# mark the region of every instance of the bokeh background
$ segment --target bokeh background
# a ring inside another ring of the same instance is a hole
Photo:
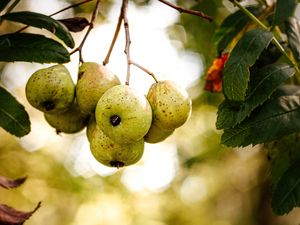
[[[222,99],[222,95],[208,93],[203,90],[205,72],[217,53],[212,41],[212,37],[217,27],[227,15],[236,9],[226,0],[180,0],[172,2],[187,8],[199,9],[213,17],[214,21],[210,23],[198,17],[179,13],[155,0],[136,0],[130,2],[128,11],[131,39],[131,55],[133,60],[155,73],[159,80],[169,79],[178,83],[187,89],[193,101],[193,112],[188,122],[162,143],[156,144],[146,144],[143,158],[136,165],[117,170],[100,165],[91,155],[86,137],[85,130],[75,135],[57,134],[45,121],[42,113],[31,107],[26,101],[24,88],[28,78],[35,70],[50,66],[45,64],[21,63],[1,63],[0,84],[13,93],[29,112],[32,125],[30,134],[22,138],[15,138],[0,128],[0,175],[13,178],[28,176],[27,180],[21,187],[11,190],[0,189],[0,202],[25,211],[32,210],[38,202],[42,200],[42,207],[25,223],[30,225],[211,225],[297,225],[300,221],[300,211],[295,209],[288,215],[279,217],[274,215],[270,207],[269,161],[261,146],[250,147],[242,149],[229,149],[219,144],[221,132],[215,129],[215,124],[217,107]],[[96,26],[91,32],[83,49],[83,60],[102,63],[109,47],[116,25],[121,4],[120,0],[102,0]],[[49,14],[78,1],[56,0],[22,0],[14,11],[27,10]],[[123,27],[107,68],[119,76],[124,84],[126,73],[126,57],[124,53],[125,40]],[[132,67],[131,86],[145,94],[153,81],[151,77],[140,70]],[[57,19],[79,16],[89,18],[96,2],[92,2],[56,15]],[[76,83],[79,58],[75,53],[67,65]],[[0,26],[0,33],[12,32],[22,26],[18,24],[2,22]],[[73,35],[77,45],[81,42],[85,31]],[[50,34],[30,27],[27,31],[39,32],[50,37]],[[252,1],[243,1],[246,5]]]

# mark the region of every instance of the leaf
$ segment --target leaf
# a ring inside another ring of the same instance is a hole
[[[228,100],[224,100],[220,105],[218,111],[218,115],[216,125],[217,129],[221,129],[234,127],[239,123],[243,121],[254,109],[266,101],[277,88],[281,84],[295,74],[295,71],[292,66],[285,64],[272,64],[257,71],[251,73],[251,89],[248,94],[245,101],[241,103],[233,102]]]
[[[225,129],[223,134],[221,138],[221,143],[227,146],[232,147],[246,146],[251,144],[254,145],[267,142],[272,141],[282,136],[297,132],[300,132],[300,96],[293,95],[291,96],[283,96],[276,98],[272,99],[261,106],[256,113],[253,114],[247,119],[240,124],[233,128]]]
[[[294,17],[289,17],[285,22],[285,28],[289,46],[291,49],[295,59],[298,61],[300,61],[300,30],[298,20]]]
[[[255,29],[246,33],[239,41],[232,51],[223,71],[223,90],[224,94],[229,100],[238,101],[244,101],[248,85],[250,75],[249,68],[254,64],[256,60],[264,49],[268,46],[273,37],[272,33],[268,31],[261,29]]]
[[[13,225],[21,225],[32,216],[33,213],[36,212],[41,205],[41,202],[39,202],[35,209],[29,212],[27,212],[19,211],[13,208],[3,204],[0,204],[0,224]]]
[[[240,10],[239,10],[227,16],[224,20],[213,36],[213,40],[215,44],[217,47],[218,52],[222,52],[227,46],[234,38],[246,25],[249,21],[251,21],[249,17],[246,15]],[[246,8],[250,11],[250,12],[256,16],[257,16],[263,11],[262,7],[256,5],[254,6],[250,6]]]
[[[70,18],[58,20],[58,21],[62,23],[67,27],[69,31],[74,32],[79,32],[83,30],[84,28],[90,24],[88,20],[86,18],[82,17],[72,17],[74,18]]]
[[[33,62],[46,63],[56,62],[57,63],[65,63],[70,61],[70,56],[68,51],[58,42],[41,35],[26,33],[14,33],[0,36],[0,61],[8,62],[19,61]]]
[[[293,15],[297,5],[297,0],[277,0],[276,2],[274,18],[273,22],[273,26],[281,24],[283,22],[289,17]]]
[[[0,12],[4,10],[10,1],[11,0],[1,0],[0,3]]]
[[[66,27],[59,22],[49,16],[34,12],[29,12],[25,11],[23,12],[19,12],[9,13],[4,15],[0,17],[1,19],[6,20],[22,23],[30,26],[47,29],[49,31],[65,42],[65,43],[68,47],[73,48],[75,45],[74,41],[71,35]]]
[[[30,132],[30,124],[29,117],[23,106],[7,91],[4,88],[0,87],[0,126],[10,133],[18,137],[22,137]]]
[[[278,182],[272,194],[272,207],[274,212],[279,215],[282,215],[289,212],[294,208],[292,207],[300,206],[300,172],[299,174],[300,168],[300,158],[298,158],[295,162],[289,165],[289,167],[282,176]]]
[[[6,189],[19,187],[20,185],[24,183],[27,177],[24,177],[13,180],[7,178],[2,176],[0,176],[0,186],[1,186]]]

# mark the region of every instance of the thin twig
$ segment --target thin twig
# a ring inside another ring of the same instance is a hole
[[[81,5],[87,3],[91,1],[94,1],[92,0],[84,0],[84,1],[71,5],[60,10],[49,15],[51,17],[60,13],[67,10]],[[23,31],[29,27],[29,25],[27,25],[23,27],[16,31],[15,33],[19,33]]]
[[[133,65],[142,70],[146,73],[153,77],[153,78],[157,83],[158,81],[155,75],[150,71],[144,67],[135,62],[131,60],[130,53],[130,49],[131,41],[130,37],[129,24],[127,16],[128,4],[128,0],[123,0],[118,21],[116,28],[110,47],[106,56],[103,62],[103,65],[106,65],[109,61],[110,56],[114,47],[116,41],[118,37],[121,27],[122,21],[124,21],[124,25],[125,35],[126,40],[124,53],[126,54],[127,62],[127,73],[125,85],[129,85],[130,75],[130,66]]]
[[[118,37],[118,36],[121,26],[123,18],[123,7],[121,7],[120,14],[118,20],[118,21],[114,35],[109,49],[107,54],[103,62],[103,66],[104,65],[108,64],[109,60],[110,57],[116,41]]]
[[[125,34],[126,41],[125,48],[124,52],[125,52],[127,59],[127,73],[125,85],[129,85],[130,75],[130,66],[131,62],[130,53],[130,46],[131,42],[129,29],[129,25],[127,17],[128,1],[129,0],[123,0],[122,7],[122,12],[124,24]]]
[[[168,6],[176,10],[181,13],[185,13],[195,15],[203,18],[209,21],[210,22],[212,22],[213,18],[211,16],[207,15],[204,13],[200,11],[187,9],[181,7],[173,4],[165,0],[157,0],[160,1],[162,3],[163,3]]]
[[[82,55],[82,49],[89,34],[94,27],[98,12],[99,11],[100,3],[101,0],[97,0],[96,5],[93,11],[89,26],[87,31],[82,41],[79,46],[70,53],[70,55],[71,55],[78,51],[79,53],[79,59],[80,63],[83,63],[84,61]]]
[[[154,73],[142,66],[131,60],[130,63],[130,64],[135,66],[151,76],[155,80],[156,84],[158,81]]]

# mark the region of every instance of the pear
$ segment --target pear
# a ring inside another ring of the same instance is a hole
[[[149,103],[144,95],[138,93],[137,91],[126,85],[119,85],[111,88],[102,95],[97,104],[95,113],[96,121],[98,125],[107,136],[117,143],[126,144],[132,143],[137,141],[143,138],[148,131],[151,125],[152,117],[152,111]]]
[[[91,142],[92,137],[97,125],[96,123],[95,116],[93,115],[90,116],[86,129],[87,127],[86,131],[86,135],[89,142]]]
[[[78,106],[75,102],[68,110],[60,114],[56,114],[44,113],[44,116],[49,125],[55,128],[58,134],[59,133],[61,132],[70,134],[79,132],[80,131],[86,126],[89,118],[89,115],[85,114],[83,114],[80,110]]]
[[[40,69],[33,73],[27,82],[25,90],[27,99],[30,104],[37,109],[43,112],[50,113],[61,113],[67,110],[72,104],[74,99],[75,93],[75,85],[71,77],[69,72],[64,65],[55,65],[48,68]]]
[[[76,96],[79,107],[83,113],[94,113],[95,108],[99,99],[108,89],[112,87],[120,84],[120,81],[116,75],[111,72],[105,67],[101,65],[94,62],[85,62],[79,67],[78,76],[78,80],[76,86]]]
[[[94,127],[90,137],[90,146],[91,152],[97,161],[98,161],[104,165],[112,167],[117,167],[117,168],[134,164],[140,160],[143,154],[144,150],[144,140],[142,139],[136,142],[129,144],[119,144],[115,142],[105,135],[103,131],[94,123],[94,125],[88,124]]]
[[[160,142],[164,140],[171,135],[174,131],[175,130],[164,130],[160,128],[153,123],[150,128],[148,132],[145,136],[144,138],[145,142],[152,143],[156,143]]]
[[[171,81],[167,80],[165,81],[160,81],[152,85],[148,91],[147,98],[150,104],[153,111],[153,123],[158,127],[164,130],[172,130],[179,127],[185,123],[189,117],[191,110],[191,101],[185,89],[183,89]]]

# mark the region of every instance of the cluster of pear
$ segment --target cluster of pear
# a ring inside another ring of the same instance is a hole
[[[153,143],[157,143],[162,141],[172,134],[174,130],[185,123],[189,116],[191,111],[191,102],[186,91],[178,86],[172,81],[160,81],[152,85],[149,90],[147,96],[142,95],[132,88],[127,85],[121,85],[119,78],[105,67],[95,62],[85,62],[79,67],[77,84],[74,83],[69,72],[64,65],[57,65],[47,68],[41,69],[33,73],[26,84],[26,96],[29,103],[38,110],[42,111],[47,122],[59,132],[70,133],[76,133],[87,127],[86,132],[90,145],[91,152],[98,161],[106,166],[117,167],[127,166],[136,163],[142,157],[144,150],[144,142]]]

